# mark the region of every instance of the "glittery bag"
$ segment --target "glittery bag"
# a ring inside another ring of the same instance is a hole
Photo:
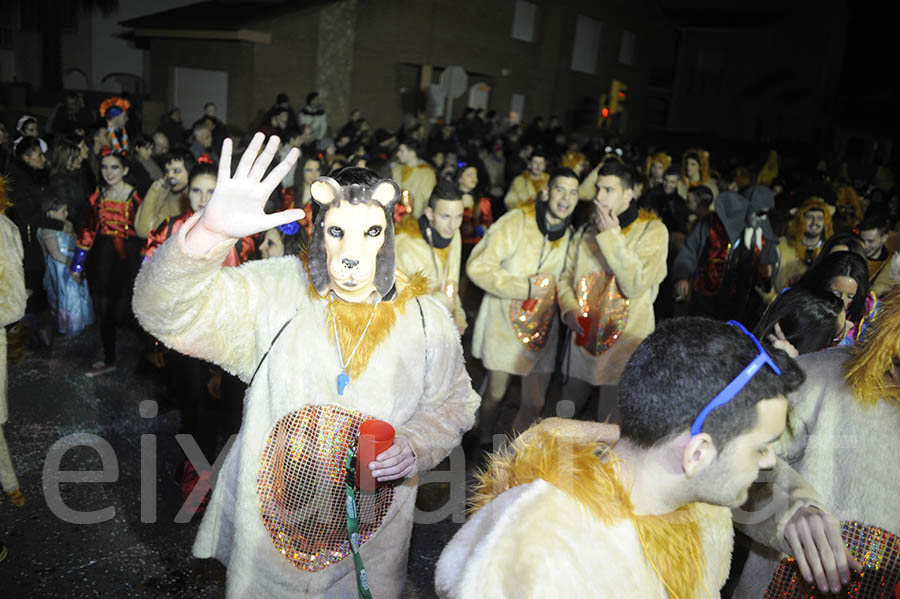
[[[605,272],[593,272],[581,277],[574,286],[581,312],[579,316],[586,316],[591,319],[592,327],[584,335],[583,347],[592,355],[597,356],[611,348],[620,337],[626,326],[629,313],[629,300],[622,295],[618,288],[614,274]]]
[[[848,584],[843,585],[840,594],[819,593],[814,585],[807,584],[800,574],[794,559],[789,557],[783,560],[775,572],[765,594],[766,599],[782,598],[787,599],[839,598],[850,599],[894,599],[900,595],[900,538],[882,529],[857,522],[842,522],[842,537],[848,549],[863,567],[862,572],[851,571],[851,578]]]
[[[352,554],[348,541],[345,478],[345,461],[348,447],[356,445],[360,423],[371,418],[361,413],[334,406],[311,406],[289,413],[276,423],[267,439],[258,473],[257,490],[262,521],[278,551],[297,568],[310,572],[320,571]],[[374,493],[365,493],[355,490],[359,521],[359,544],[365,544],[380,527],[391,506],[394,494],[393,485],[379,485]]]
[[[555,286],[541,297],[520,301],[510,301],[509,318],[516,335],[524,349],[535,352],[541,350],[547,342],[556,306],[556,290]],[[546,275],[538,282],[538,286],[543,287],[552,284],[550,276]]]

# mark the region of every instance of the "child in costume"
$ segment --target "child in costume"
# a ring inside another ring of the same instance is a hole
[[[790,395],[792,407],[787,430],[775,450],[818,491],[825,506],[841,521],[846,542],[863,563],[865,575],[875,578],[889,593],[900,581],[900,570],[897,563],[897,549],[900,545],[900,480],[895,476],[897,425],[900,420],[900,389],[898,385],[898,365],[900,361],[900,288],[895,286],[881,299],[884,308],[866,339],[850,348],[835,348],[822,352],[800,356],[798,361],[807,374],[806,383]],[[783,568],[773,577],[782,556],[776,551],[757,543],[752,546],[735,597],[763,597],[769,584],[773,594],[783,592],[782,585],[796,578],[797,568],[792,565]],[[769,503],[772,491],[770,484],[755,486],[747,510]],[[835,590],[831,579],[827,586],[817,585],[824,591]],[[893,560],[882,561],[880,556],[888,556],[893,552]]]
[[[634,171],[617,161],[607,161],[598,172],[596,197],[591,221],[578,231],[569,249],[566,268],[559,287],[559,300],[563,321],[573,333],[568,341],[568,359],[562,362],[566,380],[562,392],[564,398],[575,403],[577,413],[595,387],[601,386],[598,419],[602,421],[615,413],[615,386],[631,352],[654,328],[653,303],[665,274],[668,245],[668,231],[656,214],[639,210],[633,199]]]
[[[57,322],[58,331],[62,334],[76,334],[95,321],[92,300],[85,280],[75,281],[69,267],[75,252],[76,242],[71,223],[67,220],[68,208],[65,199],[51,194],[46,194],[42,203],[44,212],[47,217],[63,223],[63,230],[39,228],[38,235],[45,258],[46,264],[44,283],[51,311]]]
[[[443,178],[434,189],[423,215],[418,219],[407,215],[397,226],[395,237],[395,257],[398,270],[408,273],[420,272],[428,281],[430,294],[448,309],[461,335],[465,330],[467,325],[459,294],[459,279],[461,248],[460,226],[463,218],[463,205],[461,195],[453,182]]]
[[[490,445],[499,408],[507,389],[511,375],[522,376],[520,406],[513,425],[516,430],[524,430],[539,414],[543,406],[545,393],[554,369],[559,326],[557,322],[557,284],[565,269],[568,247],[572,237],[569,221],[577,203],[572,188],[577,194],[578,181],[570,169],[558,169],[550,178],[549,192],[542,193],[539,201],[508,212],[495,223],[473,250],[466,267],[468,278],[485,292],[475,324],[472,345],[472,354],[481,360],[488,371],[488,394],[483,398],[479,425],[482,445]]]
[[[366,571],[360,573],[377,597],[398,597],[403,586],[417,485],[415,475],[436,466],[460,441],[462,433],[472,426],[478,402],[465,369],[458,333],[446,312],[427,292],[421,276],[395,277],[392,208],[401,193],[396,184],[364,169],[350,168],[313,182],[313,198],[320,203],[307,264],[292,256],[252,262],[238,268],[223,268],[220,264],[238,238],[303,218],[303,210],[293,209],[266,215],[262,208],[297,157],[295,149],[260,182],[277,151],[278,139],[273,137],[260,155],[264,135],[257,133],[231,177],[231,140],[224,142],[216,192],[203,212],[194,216],[145,263],[136,281],[134,307],[142,326],[176,350],[214,362],[249,383],[242,426],[222,465],[193,550],[197,557],[215,557],[228,566],[227,597],[358,597],[354,551],[357,547]],[[346,455],[356,444],[359,423],[373,417],[389,422],[397,432],[392,446],[365,465],[380,484],[374,493],[354,493],[360,529],[350,545],[348,531]]]
[[[121,154],[127,154],[130,150],[128,137],[126,129],[126,125],[128,121],[128,111],[130,108],[130,102],[124,98],[118,97],[110,97],[102,102],[99,110],[101,118],[106,121],[112,151]]]
[[[788,403],[784,396],[803,382],[803,371],[781,351],[767,352],[744,327],[695,317],[666,320],[635,349],[622,375],[619,396],[622,427],[550,419],[528,430],[506,450],[493,458],[480,480],[473,499],[475,512],[445,548],[435,570],[438,596],[451,599],[529,597],[660,599],[717,598],[729,571],[733,532],[730,508],[742,505],[760,469],[774,468],[785,474],[786,488],[794,493],[773,518],[778,547],[789,551],[844,556],[841,540],[808,547],[783,541],[804,527],[822,522],[822,513],[806,508],[816,500],[813,490],[777,460],[771,448],[785,428]],[[828,573],[849,576],[847,561],[839,559]]]
[[[23,264],[24,256],[23,244],[18,228],[5,214],[6,210],[10,205],[6,178],[0,177],[0,485],[15,506],[22,507],[25,503],[25,498],[20,489],[5,437],[3,428],[8,419],[7,386],[7,346],[6,327],[18,321],[24,316],[27,296]],[[0,544],[0,559],[7,548]]]
[[[103,181],[89,199],[90,208],[79,236],[71,267],[74,279],[80,282],[86,269],[91,286],[96,295],[101,336],[104,352],[104,359],[93,364],[86,376],[93,377],[116,369],[116,325],[120,304],[130,299],[134,278],[139,265],[141,241],[136,235],[134,223],[135,215],[141,204],[141,200],[136,191],[125,179],[129,169],[122,154],[105,151],[101,161],[101,173]]]

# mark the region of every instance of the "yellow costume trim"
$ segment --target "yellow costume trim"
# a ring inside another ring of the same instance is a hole
[[[602,522],[611,525],[624,520],[633,521],[646,558],[661,579],[671,598],[692,598],[703,583],[705,563],[698,512],[692,503],[666,515],[636,515],[627,491],[618,480],[618,461],[609,445],[602,442],[578,443],[544,430],[530,435],[527,443],[514,443],[515,450],[508,450],[492,455],[486,470],[476,474],[477,483],[471,501],[471,512],[476,511],[508,489],[541,479],[567,494]]]
[[[343,356],[349,355],[359,341],[359,347],[351,358],[346,370],[351,379],[356,379],[366,370],[370,357],[379,344],[386,339],[396,321],[397,311],[404,314],[408,300],[428,294],[427,280],[420,272],[403,277],[397,276],[396,281],[398,293],[395,299],[381,302],[376,306],[374,317],[372,303],[352,303],[339,300],[330,302],[327,311],[327,325],[330,341],[334,341],[334,320],[337,316],[337,330]],[[309,295],[327,301],[327,297],[318,294],[311,282],[308,287]],[[371,317],[368,332],[360,339]],[[308,274],[308,264],[304,264]]]
[[[812,210],[818,210],[824,213],[824,229],[822,239],[823,241],[829,239],[834,234],[831,213],[834,210],[828,206],[822,198],[813,196],[809,198],[801,205],[796,214],[789,223],[786,237],[789,245],[794,251],[797,257],[802,261],[806,255],[807,247],[803,242],[803,236],[806,228],[805,219],[806,213]],[[821,246],[815,249],[813,258],[817,257],[821,250]]]
[[[421,162],[414,166],[403,165],[401,171],[401,180],[404,184],[413,173],[415,170],[424,168],[430,170],[431,168],[426,162]]]
[[[533,177],[530,171],[526,170],[522,175],[526,181],[530,183],[534,192],[537,193],[549,182],[549,173],[543,173],[539,176]]]
[[[4,214],[7,209],[13,205],[9,197],[8,190],[10,179],[0,174],[0,214]]]
[[[637,218],[625,227],[621,229],[621,234],[626,235],[636,223],[641,222],[646,222],[652,220],[661,220],[658,215],[654,212],[643,209],[640,209]]]
[[[881,297],[881,312],[876,322],[870,327],[864,340],[853,345],[851,349],[852,357],[844,364],[846,380],[852,391],[855,398],[863,405],[874,405],[883,399],[889,399],[900,403],[900,379],[898,379],[898,363],[900,363],[900,286],[894,286]]]

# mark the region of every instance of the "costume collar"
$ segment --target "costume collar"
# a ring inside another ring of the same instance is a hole
[[[621,229],[624,229],[634,222],[638,218],[639,210],[636,201],[632,200],[627,209],[622,213],[618,215],[619,225]]]
[[[549,241],[555,241],[563,237],[568,229],[568,227],[571,216],[564,219],[561,223],[551,226],[547,223],[546,215],[549,209],[549,205],[547,201],[538,200],[535,205],[536,211],[536,221],[539,229],[543,235],[547,236]]]
[[[428,241],[437,249],[442,249],[448,247],[453,238],[444,238],[433,228],[425,215],[424,214],[418,218],[418,226],[423,238]],[[430,237],[428,233],[429,228],[431,232]]]

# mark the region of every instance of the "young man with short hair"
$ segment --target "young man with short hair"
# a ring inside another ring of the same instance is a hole
[[[504,455],[495,456],[475,491],[477,511],[447,545],[435,569],[438,596],[457,599],[515,597],[619,597],[635,599],[717,597],[728,574],[733,538],[731,509],[742,505],[761,468],[784,472],[791,502],[781,504],[776,530],[780,549],[836,560],[824,569],[830,575],[849,577],[845,551],[831,519],[828,539],[813,538],[806,530],[819,530],[824,513],[801,508],[814,503],[814,492],[774,457],[773,446],[785,429],[788,402],[786,396],[804,381],[803,371],[784,352],[766,350],[744,327],[695,317],[666,320],[636,348],[622,374],[619,400],[622,427],[549,419],[522,434]],[[786,542],[799,532],[807,544]],[[815,578],[825,580],[821,568]]]
[[[570,169],[558,169],[551,176],[549,190],[541,194],[538,201],[508,212],[493,224],[472,251],[466,267],[468,278],[485,292],[474,327],[472,350],[474,357],[481,359],[489,378],[488,391],[483,398],[479,425],[482,445],[491,445],[498,412],[512,376],[522,376],[520,405],[513,424],[515,430],[524,430],[540,414],[551,375],[555,369],[558,332],[556,293],[563,272],[572,235],[569,221],[577,203],[578,179]]]
[[[547,186],[550,176],[546,171],[547,163],[546,157],[540,150],[535,150],[529,159],[527,170],[514,178],[504,199],[507,210],[512,210],[526,204],[533,204],[541,190]]]
[[[400,185],[401,189],[408,192],[411,197],[410,203],[414,217],[418,218],[422,216],[437,182],[434,170],[426,161],[420,159],[423,144],[412,138],[406,137],[401,140],[396,152],[398,163],[392,168],[392,179]]]
[[[316,141],[325,137],[328,129],[327,115],[321,105],[319,93],[315,91],[308,93],[306,100],[306,104],[296,116],[300,125],[311,125]]]
[[[189,174],[195,162],[193,153],[183,147],[170,152],[167,156],[164,163],[166,176],[153,182],[135,216],[135,231],[138,237],[144,239],[161,224],[170,218],[178,217],[189,204],[187,197],[187,189],[189,181]]]
[[[460,230],[463,213],[462,196],[454,182],[443,179],[433,190],[423,215],[417,219],[407,215],[397,226],[395,236],[395,259],[398,270],[407,274],[420,272],[428,279],[429,293],[448,309],[461,335],[467,327],[466,318],[459,296],[459,276],[462,244]]]
[[[890,235],[889,218],[886,214],[870,210],[858,227],[859,234],[864,244],[868,266],[871,289],[877,297],[883,295],[892,285],[890,274],[890,258],[892,254],[900,249],[900,239],[895,235]]]
[[[563,398],[574,401],[577,410],[582,407],[595,387],[601,388],[598,418],[601,422],[615,413],[615,387],[628,358],[643,338],[654,330],[653,304],[667,271],[668,231],[660,219],[653,213],[639,209],[633,200],[636,175],[629,166],[610,160],[598,171],[597,192],[590,221],[576,233],[566,261],[566,268],[559,287],[559,300],[563,321],[572,332],[568,345],[569,356],[565,366],[567,381],[563,388]]]

